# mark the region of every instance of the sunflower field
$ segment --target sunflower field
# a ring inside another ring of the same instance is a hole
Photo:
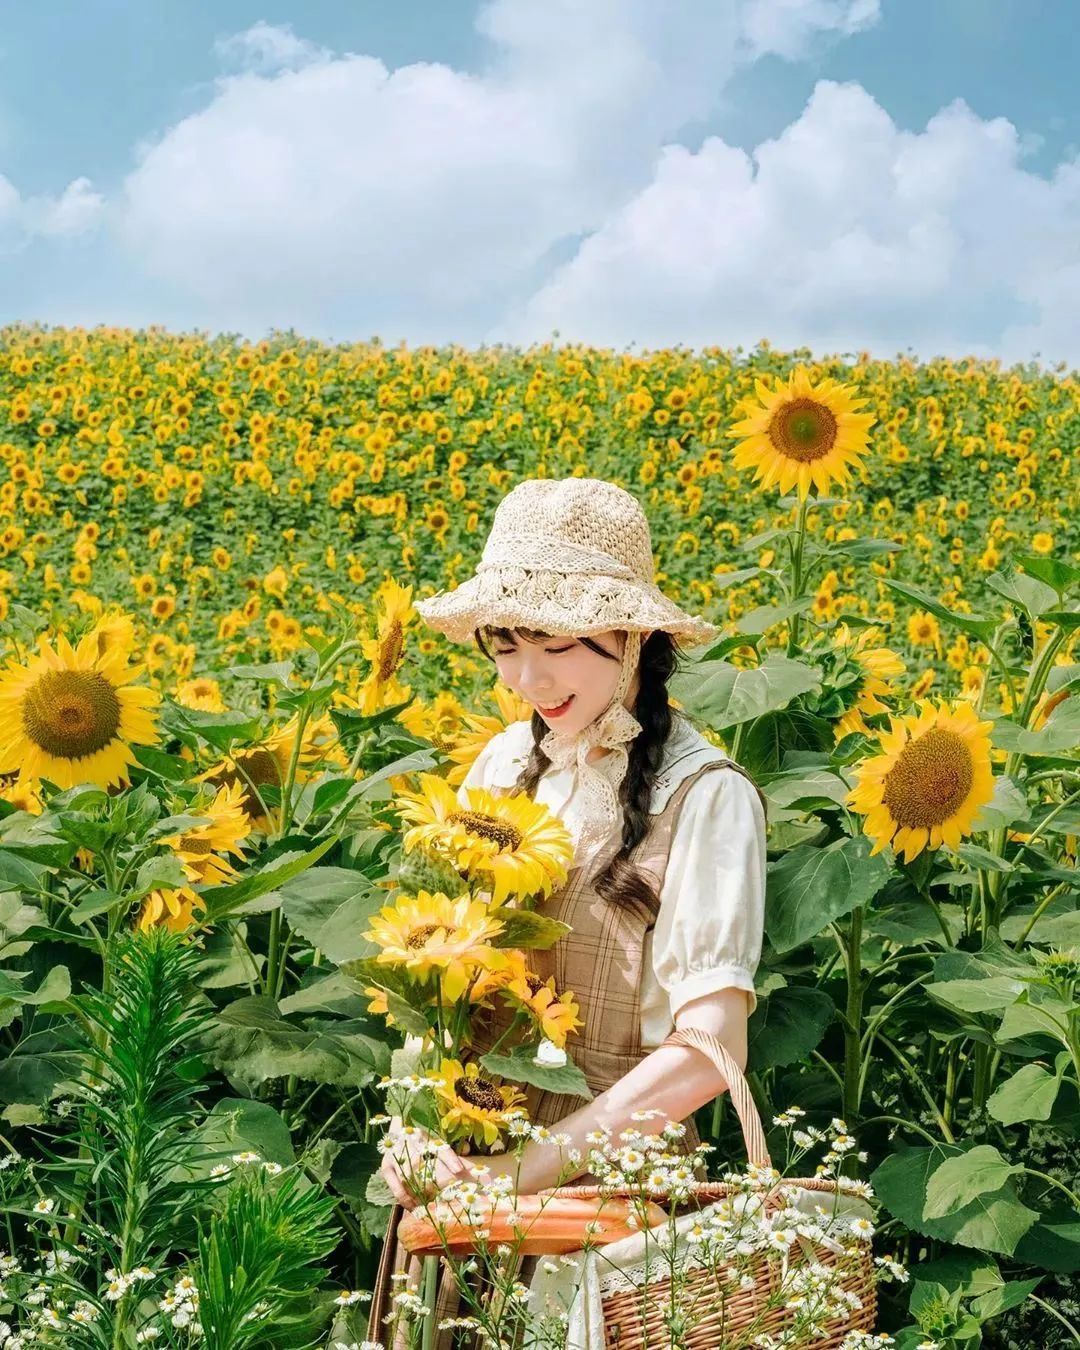
[[[1080,809],[1080,387],[1070,373],[976,361],[892,362],[772,351],[422,348],[324,345],[281,333],[259,343],[150,330],[5,328],[0,352],[0,1346],[367,1346],[364,1313],[390,1209],[378,1174],[388,1086],[415,1095],[417,1116],[448,1137],[492,1143],[521,1062],[410,1061],[404,1035],[431,1037],[432,971],[451,998],[498,989],[571,1065],[529,1063],[529,1082],[564,1087],[573,1069],[574,991],[534,988],[521,950],[553,939],[504,907],[547,890],[559,865],[543,820],[499,832],[491,801],[455,820],[455,789],[489,737],[530,711],[498,686],[482,653],[424,632],[412,602],[471,575],[497,502],[523,477],[607,477],[636,493],[652,525],[662,589],[724,630],[713,648],[687,657],[671,688],[677,703],[756,778],[769,799],[768,912],[747,1076],[776,1150],[793,1120],[832,1144],[826,1167],[842,1173],[854,1135],[877,1210],[870,1232],[878,1266],[896,1277],[878,1291],[880,1338],[849,1343],[943,1350],[1080,1345],[1080,892],[1076,886]],[[487,898],[454,894],[454,871],[416,851],[451,839],[486,879]],[[723,1097],[697,1121],[719,1160],[737,1160],[742,1138]],[[433,1344],[421,1307],[409,1344]],[[480,1074],[491,1109],[471,1111]]]

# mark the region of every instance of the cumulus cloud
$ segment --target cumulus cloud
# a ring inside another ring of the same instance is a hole
[[[860,85],[821,81],[797,121],[749,154],[710,137],[696,153],[676,145],[665,148],[651,183],[613,214],[495,335],[533,338],[556,329],[564,336],[605,343],[751,344],[766,336],[777,345],[853,351],[866,347],[886,356],[910,346],[921,354],[969,352],[1023,359],[1039,348],[1048,359],[1080,356],[1072,315],[1080,298],[1080,161],[1064,162],[1049,181],[1024,168],[1024,143],[1007,119],[982,120],[960,100],[939,112],[919,134],[902,130]]]
[[[71,238],[85,234],[98,227],[105,205],[104,197],[95,191],[89,179],[82,177],[73,180],[58,197],[46,195],[24,197],[6,177],[0,174],[0,246],[8,251],[23,247],[36,237],[51,238]]]
[[[773,54],[792,60],[800,59],[810,51],[815,40],[822,34],[848,36],[877,24],[881,16],[880,0],[744,0],[740,16],[742,35],[752,57]]]
[[[259,21],[245,31],[218,39],[215,43],[215,53],[221,63],[229,69],[271,73],[285,69],[294,69],[329,58],[331,54],[328,50],[296,35],[290,25],[272,25],[264,21]]]
[[[149,274],[200,298],[223,326],[292,324],[314,330],[461,337],[472,315],[523,302],[551,270],[553,258],[605,224],[650,181],[660,151],[686,124],[707,117],[739,62],[771,50],[791,56],[815,33],[870,21],[871,0],[681,0],[674,6],[643,0],[493,0],[478,13],[477,27],[488,44],[488,58],[477,75],[423,62],[391,70],[371,55],[328,56],[287,30],[261,24],[218,45],[220,54],[240,71],[220,77],[209,105],[175,126],[145,151],[126,183],[119,224],[127,246]]]

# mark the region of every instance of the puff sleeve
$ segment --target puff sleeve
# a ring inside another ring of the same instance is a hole
[[[755,788],[742,774],[729,770],[705,774],[689,789],[675,828],[653,936],[652,963],[657,982],[667,995],[672,1019],[687,1002],[726,987],[738,987],[750,993],[749,1010],[755,1009],[754,977],[760,958],[763,932],[766,859],[765,816]]]

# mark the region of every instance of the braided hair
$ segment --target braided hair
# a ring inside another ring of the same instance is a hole
[[[618,793],[623,812],[621,847],[594,883],[597,893],[606,901],[619,906],[657,903],[654,884],[627,861],[630,853],[647,834],[650,824],[650,804],[652,788],[660,769],[664,751],[674,721],[666,685],[678,667],[679,649],[671,634],[657,629],[642,643],[639,668],[639,690],[631,711],[643,728],[628,747],[628,767]],[[531,720],[533,743],[529,757],[515,785],[516,791],[531,798],[551,761],[539,746],[549,728],[541,715],[534,710]],[[577,640],[607,659],[621,659],[585,635]],[[488,635],[513,643],[516,635],[509,629],[492,627],[485,630]],[[495,661],[478,629],[474,639],[484,655]],[[549,636],[529,629],[516,630],[529,640],[539,640]]]

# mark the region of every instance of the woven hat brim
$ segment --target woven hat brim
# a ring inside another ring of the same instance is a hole
[[[456,642],[471,642],[476,629],[486,626],[530,629],[560,636],[579,636],[612,630],[666,630],[688,648],[718,639],[721,630],[705,619],[686,613],[655,586],[629,579],[506,568],[491,568],[475,575],[456,588],[413,603],[417,611],[428,625]]]

